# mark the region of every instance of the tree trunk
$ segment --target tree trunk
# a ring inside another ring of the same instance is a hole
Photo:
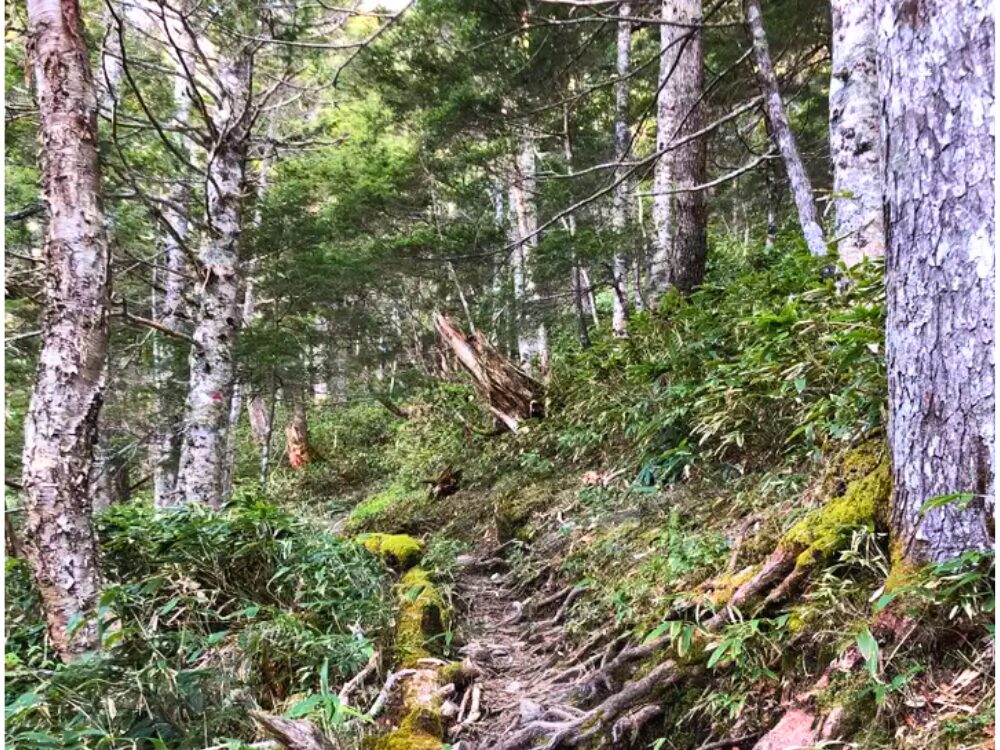
[[[266,491],[269,475],[273,433],[277,394],[277,386],[272,377],[272,382],[270,395],[266,413],[265,429],[261,446],[259,461],[259,474],[258,478],[259,490],[262,494]]]
[[[512,432],[516,434],[522,421],[529,418],[542,416],[544,408],[544,386],[498,353],[480,331],[474,336],[468,336],[445,315],[438,313],[435,317],[435,324],[443,342],[452,350],[460,363],[471,375],[478,393],[492,414]]]
[[[296,386],[286,386],[284,390],[289,399],[291,408],[291,417],[285,430],[287,457],[292,468],[298,470],[311,462],[311,453],[309,443],[307,409],[303,388]]]
[[[237,333],[238,249],[241,228],[240,203],[243,186],[247,139],[245,118],[248,92],[249,66],[243,59],[221,64],[218,75],[222,82],[218,129],[225,134],[214,150],[208,168],[207,193],[209,228],[199,250],[200,306],[190,361],[190,381],[185,410],[185,435],[182,447],[178,485],[185,501],[219,508],[222,500],[226,438],[234,376],[234,346]]]
[[[181,502],[177,492],[177,472],[181,445],[182,411],[178,404],[180,397],[176,385],[182,378],[184,363],[180,362],[177,342],[159,336],[153,340],[154,400],[158,422],[150,448],[150,458],[153,465],[154,506],[160,508],[174,506]],[[173,230],[163,232],[164,267],[154,269],[153,318],[172,330],[187,332],[190,326],[184,294],[188,283],[189,266],[182,242],[186,240],[189,230],[189,220],[178,208],[186,205],[190,198],[190,192],[182,180],[171,190],[169,203],[163,209],[164,218]],[[178,59],[177,66],[179,71],[174,88],[175,118],[179,124],[187,124],[190,102],[182,67]],[[157,296],[157,286],[162,290],[162,296]]]
[[[629,73],[632,31],[630,2],[623,2],[617,10],[620,17],[617,28],[616,72],[614,130],[614,156],[617,164],[615,177],[618,182],[615,189],[612,210],[612,226],[617,233],[623,233],[626,227],[629,196],[632,184],[625,177],[628,168],[623,164],[628,158],[630,149],[629,110],[630,82],[627,78]],[[613,307],[612,322],[612,334],[617,337],[627,337],[628,297],[628,269],[625,257],[621,251],[625,238],[619,238],[617,251],[612,260]]]
[[[222,502],[227,502],[232,495],[233,478],[236,456],[236,444],[237,430],[244,400],[243,383],[235,378],[231,396],[222,470]],[[254,317],[256,301],[253,263],[251,262],[246,274],[242,307],[238,324],[241,329],[249,324]],[[271,159],[274,154],[269,151],[261,163],[257,184],[256,203],[252,225],[256,228],[260,225],[262,214],[262,202],[266,191]]]
[[[22,475],[26,499],[25,548],[42,600],[53,647],[65,661],[99,646],[97,626],[90,618],[70,632],[78,619],[93,617],[100,589],[88,480],[107,370],[109,297],[109,246],[105,228],[97,144],[96,100],[78,2],[71,0],[28,0],[29,52],[40,115],[43,194],[49,218],[45,246],[47,306],[34,388],[25,420]]]
[[[548,372],[549,360],[547,332],[544,322],[538,320],[539,313],[538,306],[539,300],[533,273],[533,251],[538,245],[537,230],[538,223],[535,196],[537,191],[534,147],[529,136],[524,136],[515,163],[515,172],[510,191],[510,201],[514,219],[512,230],[514,242],[518,243],[515,250],[514,275],[515,300],[518,311],[518,351],[522,366],[527,372],[544,374]]]
[[[995,303],[994,150],[993,128],[994,30],[991,7],[985,2],[956,3],[934,0],[917,3],[880,0],[879,76],[888,232],[887,265],[887,343],[890,417],[889,426],[894,485],[892,523],[897,549],[911,561],[944,560],[971,549],[991,549],[994,500],[994,325]],[[967,508],[955,503],[928,511],[921,519],[920,509],[930,499],[957,492],[975,494]]]
[[[656,230],[650,286],[655,298],[672,288],[687,294],[700,284],[704,275],[707,251],[706,219],[703,190],[679,192],[677,190],[705,183],[705,139],[697,138],[664,154],[655,164],[653,205]],[[657,150],[665,149],[676,139],[697,131],[701,125],[700,105],[704,73],[701,30],[696,26],[702,22],[702,0],[663,0],[662,19],[670,23],[661,24],[660,89],[657,98]]]
[[[589,348],[591,344],[589,336],[585,305],[580,263],[575,247],[570,250],[570,289],[578,330],[578,337],[583,348]],[[569,115],[569,107],[566,103],[563,108],[563,140],[567,174],[573,174],[573,154]],[[574,213],[564,219],[565,228],[571,239],[572,246],[576,233],[576,221]]]
[[[885,234],[882,210],[882,184],[879,159],[879,106],[876,64],[876,39],[875,0],[832,0],[833,40],[830,91],[830,146],[833,165],[833,191],[835,214],[835,234],[840,258],[849,268],[867,257],[881,257],[885,251]]]
[[[785,113],[767,42],[759,0],[745,0],[744,6],[746,19],[754,49],[759,85],[765,98],[769,123],[783,159],[793,199],[795,203],[804,237],[810,252],[814,257],[827,255],[827,249],[817,217],[812,191],[812,187],[798,151],[795,139]]]

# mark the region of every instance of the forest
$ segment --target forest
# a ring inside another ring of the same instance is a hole
[[[995,232],[994,5],[987,0],[13,0],[5,4],[5,612],[5,747],[23,750],[530,750],[633,748],[652,750],[984,750],[995,746]]]

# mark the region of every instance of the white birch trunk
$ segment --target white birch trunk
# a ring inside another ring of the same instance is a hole
[[[530,137],[523,136],[515,163],[514,177],[510,191],[510,202],[514,220],[512,224],[513,240],[518,243],[514,255],[514,287],[518,316],[517,333],[519,359],[527,372],[544,374],[548,371],[549,359],[547,333],[545,323],[538,320],[538,296],[533,273],[533,251],[537,246],[537,212],[535,200],[536,184],[535,153]]]
[[[97,143],[97,103],[77,0],[28,0],[29,54],[32,76],[39,104],[43,193],[49,219],[45,242],[45,290],[47,305],[34,388],[25,421],[22,467],[26,515],[24,545],[42,601],[52,645],[65,661],[99,646],[96,624],[91,618],[71,633],[73,621],[94,616],[100,587],[88,481],[107,372],[109,294],[109,247],[104,221]]]
[[[835,215],[835,235],[840,258],[849,268],[867,257],[881,257],[885,251],[885,234],[882,210],[882,183],[879,160],[879,105],[876,63],[876,29],[875,0],[832,0],[833,39],[830,90],[830,147],[833,166],[833,191]]]
[[[625,77],[629,74],[632,33],[632,24],[628,18],[631,14],[631,4],[626,2],[619,6],[618,15],[622,17],[617,23],[616,68],[614,134],[614,157],[617,164],[615,176],[618,183],[615,189],[611,215],[612,227],[620,234],[626,229],[629,197],[632,183],[624,177],[628,168],[623,165],[629,155],[630,132],[628,117],[629,113],[630,81]],[[627,337],[628,299],[628,269],[625,256],[621,253],[623,238],[618,240],[618,248],[612,259],[613,306],[612,319],[613,336]]]
[[[754,48],[759,84],[765,98],[768,119],[783,160],[805,240],[811,254],[819,257],[827,254],[827,249],[817,217],[811,184],[800,157],[792,130],[785,113],[767,42],[759,0],[745,0],[745,15]]]
[[[220,507],[223,493],[226,439],[234,375],[234,346],[238,328],[238,250],[241,227],[240,207],[248,135],[243,121],[248,95],[249,66],[245,60],[221,61],[217,74],[221,82],[216,127],[225,134],[209,157],[207,186],[209,228],[199,250],[200,306],[190,361],[190,379],[185,411],[185,434],[182,447],[178,483],[184,501]]]
[[[175,342],[158,337],[153,339],[154,400],[158,422],[150,448],[150,457],[153,468],[154,506],[162,508],[178,505],[177,484],[177,469],[179,460],[182,410],[178,406],[176,384],[180,376]],[[188,238],[189,224],[187,216],[180,210],[189,200],[189,190],[182,181],[170,192],[168,205],[164,205],[163,214],[173,231],[164,231],[162,267],[154,270],[153,317],[169,329],[187,332],[190,327],[185,295],[190,271],[185,250],[180,243]],[[174,88],[175,120],[182,125],[187,125],[191,102],[179,60]],[[162,296],[157,297],[156,286],[163,288]]]
[[[232,494],[233,478],[236,456],[237,429],[243,408],[243,383],[238,379],[234,379],[230,404],[223,465],[222,488],[222,502],[228,502]],[[253,263],[246,273],[244,288],[244,296],[238,326],[242,329],[254,319],[256,301]],[[261,162],[257,183],[256,203],[253,220],[253,227],[259,227],[262,217],[262,202],[266,192],[272,156],[270,151]]]
[[[943,560],[973,549],[990,549],[993,545],[995,418],[994,340],[995,328],[994,41],[993,4],[986,0],[956,3],[945,0],[880,0],[879,77],[888,233],[887,261],[887,344],[889,387],[889,436],[894,485],[892,515],[895,549],[911,561]],[[921,507],[931,498],[958,492],[974,495],[965,510],[953,503],[921,515]]]

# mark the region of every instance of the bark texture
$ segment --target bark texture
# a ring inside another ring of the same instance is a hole
[[[822,229],[818,221],[811,184],[802,162],[791,127],[786,116],[768,46],[759,0],[745,0],[744,5],[746,21],[752,40],[759,84],[765,99],[768,119],[773,137],[777,144],[782,157],[804,237],[810,252],[814,256],[825,256],[827,252]]]
[[[150,450],[153,473],[154,506],[163,508],[178,504],[177,475],[181,443],[182,400],[176,386],[186,373],[176,342],[160,336],[153,341],[154,398],[158,420]],[[181,179],[170,193],[168,203],[164,206],[163,215],[171,228],[163,233],[163,263],[155,269],[153,314],[156,320],[169,329],[187,333],[191,329],[185,294],[190,272],[183,244],[189,233],[188,217],[180,210],[190,199],[190,189]],[[186,126],[190,107],[190,100],[180,60],[176,64],[178,72],[174,86],[175,120]]]
[[[656,163],[653,182],[653,216],[656,229],[650,283],[651,292],[657,297],[672,288],[687,294],[702,282],[704,274],[707,250],[706,219],[703,190],[685,190],[705,182],[705,139],[697,138],[667,152]],[[700,104],[704,75],[701,29],[694,27],[702,21],[702,0],[663,0],[662,17],[667,23],[661,25],[660,90],[657,97],[657,151],[665,149],[674,141],[701,128]]]
[[[880,165],[878,80],[876,66],[876,27],[875,0],[832,0],[833,39],[830,90],[830,145],[833,168],[833,188],[835,215],[835,234],[840,258],[849,268],[867,257],[881,257],[885,251],[885,234],[882,210],[882,181]]]
[[[994,144],[993,132],[994,32],[992,4],[985,0],[957,3],[940,0],[880,0],[879,70],[888,232],[887,263],[887,339],[891,451],[894,485],[892,523],[897,548],[911,560],[940,560],[993,545],[994,476],[994,311],[995,307]],[[956,492],[976,494],[965,510],[954,504],[929,511],[921,520],[920,509],[928,499]]]
[[[467,335],[445,315],[438,313],[435,317],[435,325],[442,340],[453,352],[463,367],[470,373],[480,397],[493,415],[512,432],[516,434],[522,421],[529,418],[543,416],[544,386],[497,352],[489,343],[481,331],[472,336]]]
[[[100,588],[88,482],[106,378],[109,301],[109,248],[104,222],[97,144],[96,99],[77,0],[30,0],[27,4],[31,69],[40,109],[43,194],[49,218],[45,242],[46,300],[42,347],[29,409],[25,421],[22,477],[26,498],[24,546],[42,599],[52,644],[64,661],[99,646],[96,623],[90,619],[74,629],[77,620],[93,616]]]
[[[618,9],[619,20],[617,26],[616,69],[614,135],[614,154],[617,167],[615,176],[617,183],[614,194],[612,210],[612,226],[618,233],[626,229],[630,182],[625,177],[626,167],[623,163],[628,159],[630,141],[629,116],[630,83],[627,77],[630,67],[632,37],[631,4],[626,2],[621,4]],[[614,336],[623,337],[627,335],[628,299],[628,269],[625,256],[619,251],[612,260],[613,304],[612,329]]]
[[[311,462],[311,453],[309,444],[307,408],[304,391],[300,386],[287,386],[285,390],[291,402],[291,417],[285,429],[287,456],[292,469],[299,469]]]
[[[539,310],[539,300],[533,272],[533,253],[538,243],[537,231],[538,223],[535,197],[537,186],[534,146],[530,138],[526,136],[522,139],[515,163],[514,175],[510,190],[510,202],[513,215],[512,230],[512,241],[517,243],[514,253],[514,284],[515,300],[518,312],[517,335],[518,351],[522,366],[527,372],[544,374],[548,371],[549,359],[547,332],[544,322],[538,320]]]
[[[199,249],[199,308],[190,360],[190,380],[185,409],[185,433],[181,454],[178,484],[184,502],[205,504],[215,508],[220,507],[223,493],[226,439],[234,375],[234,348],[238,325],[238,250],[241,227],[241,206],[247,143],[247,110],[249,66],[245,59],[222,60],[217,74],[221,82],[218,93],[220,103],[214,115],[216,128],[222,136],[211,155],[208,167],[207,194],[209,229]]]

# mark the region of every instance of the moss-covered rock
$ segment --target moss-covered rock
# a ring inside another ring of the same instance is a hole
[[[390,565],[401,570],[409,569],[418,563],[423,555],[424,543],[410,535],[398,534],[371,533],[359,535],[356,540],[370,551],[381,556]]]
[[[418,567],[410,569],[403,577],[398,586],[400,603],[395,634],[395,645],[396,661],[400,667],[408,667],[414,665],[418,660],[432,655],[427,646],[428,641],[443,632],[448,616],[447,607],[440,592],[430,579],[427,570]]]

